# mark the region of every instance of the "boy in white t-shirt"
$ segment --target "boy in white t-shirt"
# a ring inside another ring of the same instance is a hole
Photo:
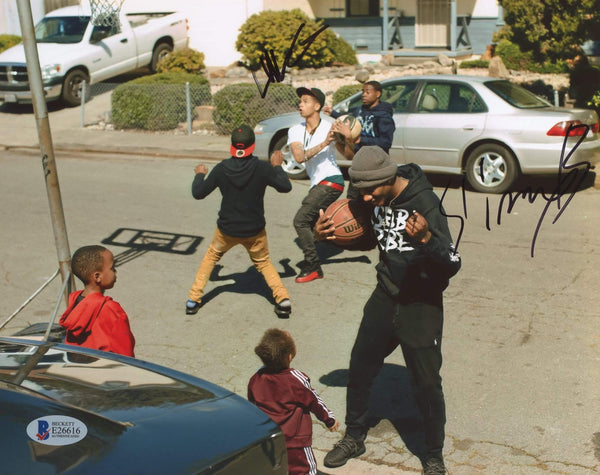
[[[313,228],[319,216],[319,209],[324,210],[341,195],[344,189],[344,179],[335,159],[336,150],[330,122],[321,120],[320,112],[325,102],[325,94],[317,88],[299,87],[296,92],[300,98],[299,109],[303,122],[290,128],[288,132],[288,144],[295,159],[299,163],[304,163],[310,179],[310,188],[294,218],[294,224],[298,237],[299,244],[304,254],[304,262],[298,275],[295,279],[297,283],[309,282],[324,277],[316,249]]]

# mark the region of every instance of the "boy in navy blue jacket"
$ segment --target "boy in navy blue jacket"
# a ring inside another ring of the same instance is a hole
[[[380,146],[387,154],[392,144],[395,128],[395,123],[393,117],[393,108],[391,104],[381,101],[382,87],[378,81],[368,81],[362,87],[362,107],[349,112],[359,120],[362,128],[360,137],[356,142],[352,141],[349,127],[342,123],[336,122],[331,129],[332,133],[340,133],[346,137],[346,143],[341,144],[336,142],[336,148],[348,159],[352,159],[355,153],[364,146]],[[347,192],[347,198],[360,199],[360,194],[351,182]],[[324,108],[324,112],[336,118],[342,114],[330,108]]]
[[[264,196],[266,187],[271,186],[280,192],[286,193],[291,191],[291,184],[287,175],[281,167],[283,156],[281,152],[275,152],[271,158],[271,163],[264,162],[252,155],[255,147],[255,134],[249,126],[243,125],[233,130],[231,137],[231,157],[217,164],[209,175],[206,165],[200,164],[195,169],[196,174],[192,186],[192,194],[195,199],[203,199],[217,187],[221,191],[222,199],[215,232],[211,243],[199,267],[186,304],[186,314],[196,314],[200,308],[203,291],[215,265],[229,249],[239,244],[245,247],[256,269],[262,274],[273,293],[276,314],[281,318],[288,318],[291,312],[291,304],[288,293],[270,259],[265,227],[264,206]]]

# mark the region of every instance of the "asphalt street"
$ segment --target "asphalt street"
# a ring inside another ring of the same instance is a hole
[[[548,201],[550,196],[516,200],[510,214],[500,203],[501,197],[464,191],[455,179],[445,194],[446,177],[431,177],[450,217],[449,223],[464,265],[445,293],[444,380],[448,416],[445,455],[450,474],[588,474],[600,471],[600,311],[598,244],[600,190],[588,186],[568,200]],[[292,365],[310,375],[314,387],[343,424],[349,354],[361,317],[362,307],[374,287],[377,253],[344,251],[329,245],[320,246],[325,278],[305,285],[293,282],[300,256],[291,219],[307,189],[307,182],[297,181],[288,195],[268,190],[265,200],[270,254],[292,296],[293,312],[289,321],[276,318],[269,291],[240,246],[226,254],[207,285],[205,303],[196,316],[184,315],[187,292],[213,232],[220,200],[218,191],[202,201],[195,201],[189,193],[195,165],[203,160],[110,154],[83,154],[58,151],[56,157],[71,252],[81,245],[103,243],[115,253],[119,282],[108,294],[121,303],[130,317],[136,340],[136,356],[210,380],[245,396],[247,381],[260,364],[253,350],[264,330],[271,327],[287,328],[295,339],[299,351]],[[39,152],[5,149],[0,156],[0,318],[1,322],[57,270],[57,259]],[[322,458],[341,434],[329,433],[315,420],[313,444],[322,474],[419,473],[421,467],[417,455],[422,446],[422,430],[399,349],[388,358],[372,393],[372,427],[367,440],[367,453],[337,470],[323,468]],[[60,288],[57,278],[0,335],[11,334],[31,323],[48,320]],[[536,181],[550,193],[556,180]]]

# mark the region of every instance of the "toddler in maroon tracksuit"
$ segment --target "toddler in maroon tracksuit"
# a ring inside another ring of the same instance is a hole
[[[248,384],[248,400],[256,405],[281,427],[286,439],[289,473],[294,475],[317,474],[316,463],[312,449],[312,429],[311,412],[332,431],[336,431],[339,425],[334,416],[311,386],[309,377],[301,371],[289,367],[296,354],[295,342],[287,331],[272,328],[266,331],[255,351],[265,365],[253,375]]]

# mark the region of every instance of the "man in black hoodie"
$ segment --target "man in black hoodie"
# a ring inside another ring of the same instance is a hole
[[[381,147],[387,154],[392,144],[395,127],[393,116],[393,108],[391,104],[381,101],[382,87],[378,81],[368,81],[362,87],[362,107],[349,112],[358,119],[362,127],[359,139],[353,143],[349,127],[345,124],[337,122],[332,126],[331,133],[339,133],[346,137],[346,143],[336,143],[336,147],[347,159],[351,160],[356,152],[362,147],[375,145]],[[351,183],[347,192],[347,197],[353,199],[360,199],[360,193]],[[329,112],[333,118],[338,118],[341,114],[329,107],[324,109],[325,113]]]
[[[206,166],[202,164],[195,167],[195,176],[192,186],[192,194],[195,199],[203,199],[218,187],[222,195],[222,199],[213,239],[199,267],[186,304],[186,314],[195,314],[199,310],[204,287],[208,281],[215,265],[228,250],[239,244],[245,247],[256,269],[261,273],[272,290],[275,301],[275,312],[281,318],[288,318],[291,312],[291,304],[288,293],[270,259],[265,228],[264,205],[264,196],[266,187],[271,186],[280,192],[286,193],[291,191],[291,184],[287,175],[281,167],[284,155],[279,151],[274,153],[271,158],[271,163],[264,162],[252,155],[255,147],[255,134],[249,126],[243,125],[233,130],[231,137],[231,157],[217,164],[209,174]]]
[[[374,146],[365,146],[356,153],[348,175],[361,194],[364,202],[372,206],[373,244],[378,246],[380,252],[377,267],[377,285],[365,306],[363,317],[351,354],[347,392],[346,423],[346,434],[325,457],[325,467],[337,467],[366,452],[364,442],[368,429],[367,412],[372,383],[382,367],[385,358],[400,344],[417,403],[424,420],[425,435],[424,474],[435,475],[446,473],[442,453],[445,435],[445,404],[440,373],[442,362],[443,292],[461,265],[460,257],[453,245],[445,213],[437,196],[420,168],[414,164],[396,166],[381,148]],[[333,239],[333,221],[322,213],[314,229],[318,239]]]

